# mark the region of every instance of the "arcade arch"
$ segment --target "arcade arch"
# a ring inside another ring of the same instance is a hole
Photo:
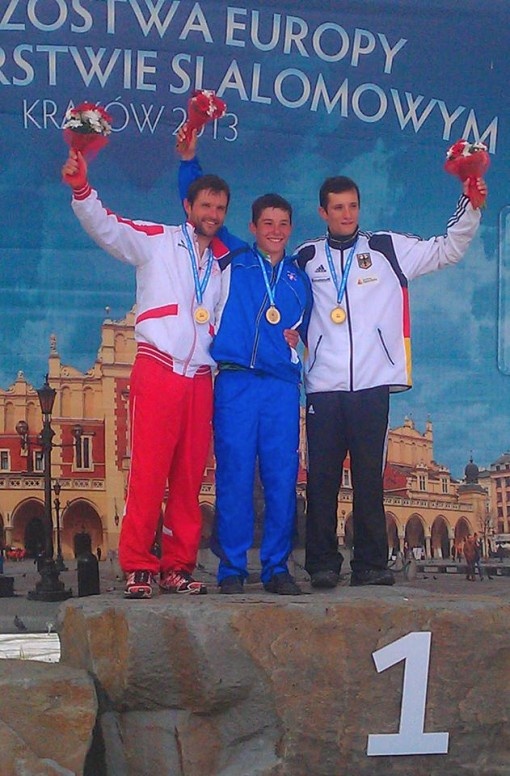
[[[396,556],[400,549],[400,544],[397,519],[393,513],[386,513],[386,526],[388,543],[389,557]]]
[[[393,513],[386,513],[386,520],[388,543],[390,557],[398,552],[400,548],[399,531],[398,521]],[[353,543],[353,523],[352,512],[345,518],[344,525],[343,545],[352,551]]]
[[[27,556],[35,558],[45,548],[45,532],[44,528],[45,520],[44,504],[40,500],[33,498],[29,498],[18,505],[12,515],[12,524],[10,540],[10,546],[25,548]]]
[[[421,516],[415,513],[409,519],[406,524],[405,531],[405,541],[410,551],[416,548],[422,548],[425,552],[425,529],[424,522]]]
[[[455,526],[454,535],[454,542],[457,556],[462,555],[464,539],[473,531],[469,522],[465,516],[460,517]]]
[[[442,515],[438,515],[435,519],[432,525],[431,532],[431,557],[447,559],[450,555],[450,546],[447,520]]]
[[[99,514],[95,506],[85,499],[76,499],[68,504],[61,514],[61,537],[62,553],[64,558],[76,557],[82,550],[88,547],[95,553],[98,546],[104,549],[103,525]]]

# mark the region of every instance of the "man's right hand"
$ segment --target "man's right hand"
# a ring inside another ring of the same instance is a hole
[[[197,142],[197,131],[194,129],[188,142],[186,134],[183,125],[179,130],[177,134],[176,147],[177,152],[183,161],[189,161],[196,156]]]
[[[284,329],[283,334],[285,340],[287,344],[290,348],[296,349],[298,344],[300,335],[295,329]]]
[[[82,189],[88,185],[87,172],[87,164],[81,152],[70,149],[68,158],[62,168],[62,178],[64,182],[72,188],[77,190]]]

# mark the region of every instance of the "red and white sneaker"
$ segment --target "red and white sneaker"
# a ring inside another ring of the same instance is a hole
[[[136,599],[150,599],[152,596],[152,573],[148,571],[135,571],[128,574],[125,587],[124,596],[125,598]]]
[[[161,574],[159,586],[162,593],[181,593],[193,595],[202,595],[207,594],[207,588],[205,584],[194,579],[189,572],[170,570]]]

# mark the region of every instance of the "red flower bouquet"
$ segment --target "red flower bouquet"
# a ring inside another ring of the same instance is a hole
[[[215,95],[214,91],[208,90],[198,90],[193,93],[188,103],[188,118],[183,128],[185,133],[185,139],[188,144],[193,130],[199,131],[206,123],[220,118],[225,115],[226,109],[226,103]]]
[[[108,136],[111,131],[111,117],[102,107],[93,103],[85,102],[73,108],[68,109],[65,115],[63,126],[64,138],[70,147],[80,152],[88,159],[92,159],[108,143]]]
[[[483,177],[490,164],[490,158],[486,146],[480,142],[470,144],[467,140],[461,139],[449,148],[446,155],[445,170],[449,173],[455,175],[462,181],[468,181],[468,189],[467,194],[474,208],[481,207],[485,202],[485,196],[480,193],[476,184],[476,179]]]

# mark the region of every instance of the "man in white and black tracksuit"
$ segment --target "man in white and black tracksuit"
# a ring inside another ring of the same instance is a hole
[[[353,492],[353,526],[354,540],[351,585],[392,585],[395,579],[387,567],[388,547],[383,499],[383,472],[385,464],[390,392],[408,390],[412,386],[408,282],[413,278],[457,263],[466,251],[479,225],[481,211],[473,207],[465,194],[460,197],[456,211],[448,223],[446,234],[428,239],[386,231],[370,233],[359,230],[359,189],[352,179],[340,176],[327,179],[321,188],[319,212],[328,225],[328,236],[304,243],[298,250],[298,263],[311,279],[313,306],[309,327],[305,365],[306,413],[308,456],[306,567],[315,588],[331,588],[338,584],[342,560],[337,541],[337,503],[344,459],[349,451]],[[485,183],[477,178],[478,191],[486,195]]]

